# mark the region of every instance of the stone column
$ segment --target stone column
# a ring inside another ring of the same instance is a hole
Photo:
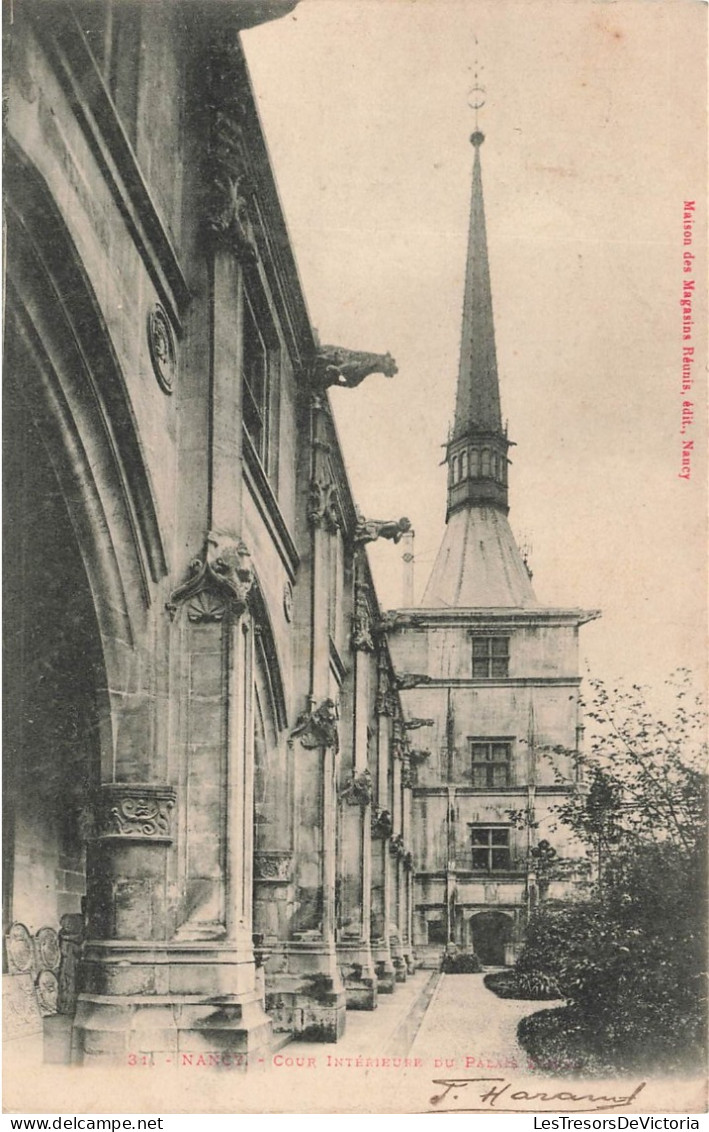
[[[405,851],[402,828],[403,811],[402,802],[402,723],[400,719],[394,719],[394,732],[392,772],[393,807],[392,816],[394,831],[389,843],[392,874],[392,906],[393,916],[390,926],[390,947],[397,982],[406,982],[407,966],[404,951],[404,891],[402,858]]]
[[[378,744],[377,751],[375,809],[371,822],[372,850],[372,891],[371,944],[377,979],[379,993],[393,993],[395,989],[395,973],[391,955],[389,926],[392,921],[392,874],[388,842],[392,832],[392,802],[390,798],[391,724],[393,707],[385,657],[380,653],[379,668],[379,684],[376,703]]]
[[[340,795],[341,815],[340,842],[340,922],[337,947],[341,970],[347,993],[347,1007],[353,1009],[372,1009],[376,1008],[377,986],[370,944],[371,896],[371,839],[370,834],[373,782],[368,760],[370,704],[369,699],[370,671],[373,647],[369,589],[362,581],[356,581],[351,643],[354,654],[352,741],[349,751],[343,752]]]
[[[415,970],[415,962],[413,944],[413,865],[411,817],[411,771],[408,750],[402,754],[402,833],[404,852],[402,856],[403,912],[402,947],[408,974],[413,974]]]
[[[103,785],[96,809],[95,852],[91,854],[88,905],[91,938],[85,948],[84,985],[78,1001],[75,1025],[76,1060],[114,1060],[134,1054],[151,1056],[158,1064],[173,1064],[195,1055],[218,1052],[241,1064],[268,1047],[270,1028],[257,987],[251,935],[253,766],[252,675],[252,628],[246,602],[252,579],[249,551],[240,540],[210,532],[202,556],[193,562],[188,581],[174,593],[169,609],[174,618],[175,654],[181,658],[176,701],[181,706],[176,784],[114,783]]]
[[[345,1029],[346,998],[339,971],[335,941],[336,919],[335,908],[338,801],[337,780],[339,761],[338,707],[330,676],[328,542],[341,526],[329,458],[327,431],[328,405],[322,396],[311,397],[311,445],[308,514],[310,538],[311,603],[309,625],[310,688],[307,703],[291,734],[294,793],[294,885],[295,907],[291,936],[286,946],[284,971],[269,978],[269,985],[295,1036],[316,1041],[337,1041]]]

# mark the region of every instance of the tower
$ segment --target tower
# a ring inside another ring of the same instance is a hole
[[[399,676],[407,720],[404,752],[413,780],[412,820],[415,870],[414,943],[418,960],[436,966],[444,949],[474,951],[484,964],[512,963],[521,943],[528,914],[540,894],[533,850],[539,840],[551,840],[559,858],[569,849],[551,829],[553,806],[567,790],[573,761],[559,751],[575,751],[580,733],[578,655],[578,629],[598,613],[541,606],[532,588],[531,576],[509,525],[508,476],[510,442],[502,420],[481,167],[483,134],[477,127],[470,140],[474,151],[460,354],[454,424],[446,446],[448,476],[445,532],[420,608],[401,611],[389,618],[391,650]],[[568,882],[544,882],[543,895],[563,898],[573,891]]]

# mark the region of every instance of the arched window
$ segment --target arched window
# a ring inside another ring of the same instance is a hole
[[[467,450],[464,450],[461,455],[460,462],[461,460],[461,479],[465,481],[468,477],[468,454]]]
[[[458,456],[453,456],[451,463],[451,480],[452,484],[457,484],[459,477],[459,461]]]
[[[507,483],[507,470],[508,462],[506,458],[501,459],[501,481],[505,486]]]
[[[480,464],[479,451],[473,448],[470,452],[470,475],[476,478],[479,474],[479,462]]]
[[[483,477],[490,476],[490,451],[487,449],[483,449],[482,454],[482,464],[481,473]]]
[[[498,455],[496,452],[492,452],[491,461],[492,475],[494,479],[498,479]]]

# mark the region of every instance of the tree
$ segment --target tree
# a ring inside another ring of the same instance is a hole
[[[569,1006],[558,1014],[558,1025],[583,1034],[590,1050],[614,1058],[616,1067],[636,1067],[654,1062],[666,1068],[697,1057],[704,1040],[706,1012],[706,714],[698,697],[691,692],[690,674],[682,670],[665,683],[671,702],[665,719],[653,712],[641,687],[608,691],[601,681],[592,681],[592,698],[587,715],[595,725],[586,754],[556,750],[547,752],[558,768],[560,752],[575,765],[576,783],[556,812],[558,821],[571,828],[595,861],[598,881],[591,899],[571,906],[542,905],[531,918],[518,970],[540,970],[555,980]],[[527,1038],[536,1030],[533,1020],[525,1025]]]

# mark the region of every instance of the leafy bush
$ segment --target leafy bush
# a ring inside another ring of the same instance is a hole
[[[482,966],[478,957],[473,953],[463,953],[453,954],[447,953],[443,958],[441,967],[442,973],[453,974],[459,974],[478,973],[482,971]]]
[[[543,972],[528,972],[521,974],[513,969],[486,974],[483,981],[486,987],[501,998],[532,1000],[552,1000],[560,998],[560,993],[553,978]]]

